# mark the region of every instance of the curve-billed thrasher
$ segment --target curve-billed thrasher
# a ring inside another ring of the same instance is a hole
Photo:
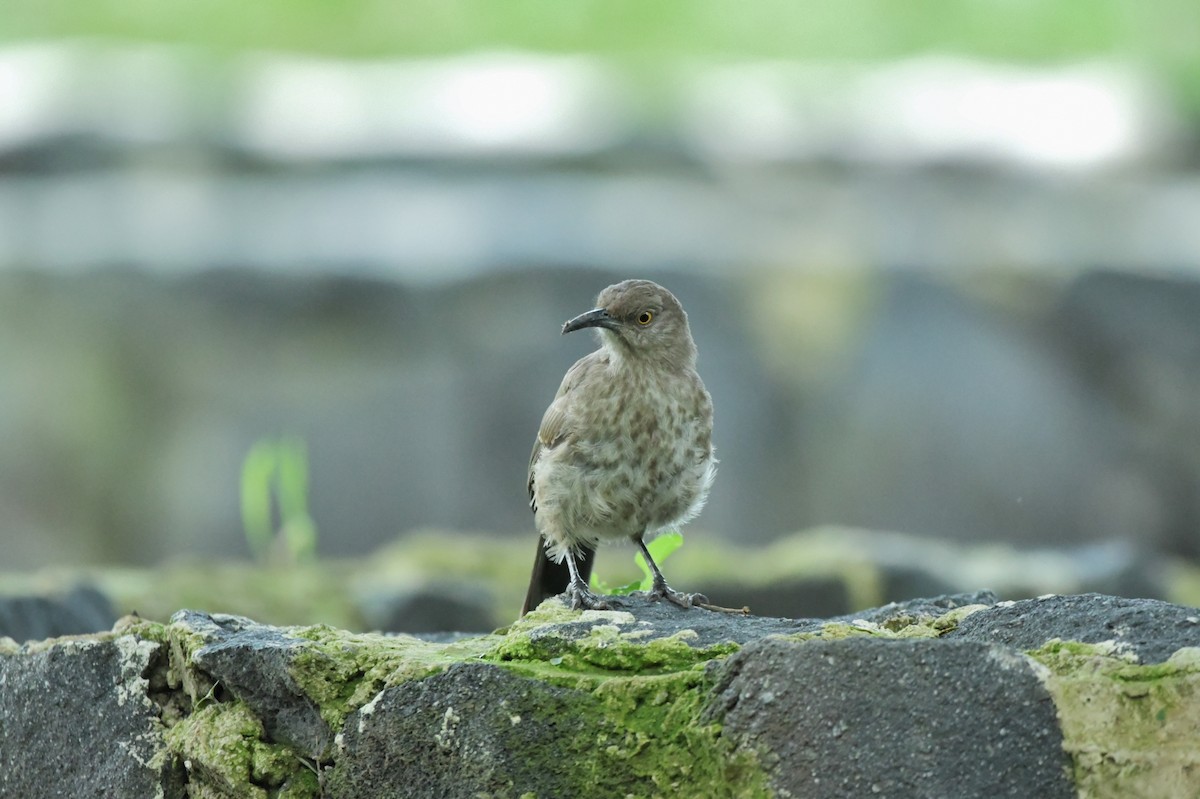
[[[600,348],[576,362],[568,371],[543,418],[529,462],[528,489],[540,537],[537,557],[522,615],[548,597],[569,591],[573,607],[606,608],[607,604],[587,588],[597,542],[631,538],[638,546],[654,574],[651,594],[687,608],[708,601],[700,595],[679,593],[670,588],[645,547],[644,538],[688,521],[701,510],[714,476],[711,399],[695,369],[696,351],[684,309],[668,290],[648,280],[627,280],[604,289],[597,298],[597,307],[563,324],[563,334],[591,326],[599,331]]]

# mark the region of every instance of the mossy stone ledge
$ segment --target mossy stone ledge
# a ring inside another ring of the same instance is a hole
[[[799,796],[1116,797],[1196,795],[1200,781],[1200,610],[1156,601],[1081,594],[1003,603],[987,592],[898,603],[835,619],[779,619],[681,609],[631,596],[616,611],[571,611],[554,599],[511,626],[486,635],[399,636],[352,633],[325,626],[272,627],[240,617],[180,611],[166,624],[126,617],[109,633],[21,645],[0,640],[0,796],[317,797],[776,797]]]

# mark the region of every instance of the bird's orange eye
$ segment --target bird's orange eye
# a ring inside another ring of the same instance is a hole
[[[638,324],[644,326],[649,325],[653,318],[653,314],[649,311],[643,311],[637,318]]]

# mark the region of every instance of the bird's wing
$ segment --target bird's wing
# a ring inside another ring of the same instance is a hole
[[[570,423],[565,399],[573,388],[578,385],[582,377],[592,365],[601,362],[602,351],[598,350],[576,362],[566,373],[553,400],[545,412],[532,448],[527,475],[527,484],[531,509],[536,513],[537,505],[534,493],[533,471],[538,458],[543,450],[553,448],[569,434]]]
[[[528,489],[531,508],[536,515],[538,509],[533,480],[534,467],[542,452],[558,445],[570,434],[572,422],[565,399],[573,389],[581,384],[589,370],[606,363],[606,358],[600,349],[574,364],[567,372],[552,402],[545,412],[531,452],[528,475]],[[560,594],[568,588],[571,576],[566,562],[552,560],[546,551],[546,539],[539,537],[536,557],[526,598],[521,611],[521,616],[536,607],[546,598]],[[589,581],[595,558],[595,549],[588,545],[578,545],[574,554],[576,569],[585,584]]]

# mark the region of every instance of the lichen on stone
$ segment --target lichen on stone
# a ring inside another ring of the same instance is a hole
[[[1200,749],[1196,748],[1196,733],[1200,725],[1200,648],[1183,648],[1163,663],[1142,664],[1132,655],[1109,643],[1091,644],[1054,640],[1027,654],[1046,668],[1042,678],[1056,705],[1066,748],[1074,763],[1074,780],[1082,799],[1137,797],[1196,796],[1200,767]]]
[[[909,612],[888,616],[881,622],[858,619],[832,621],[822,624],[818,629],[789,634],[781,637],[795,641],[843,639],[860,636],[901,639],[923,638],[928,639],[940,637],[955,629],[961,620],[974,613],[986,609],[988,605],[972,604],[951,609],[939,615]]]

